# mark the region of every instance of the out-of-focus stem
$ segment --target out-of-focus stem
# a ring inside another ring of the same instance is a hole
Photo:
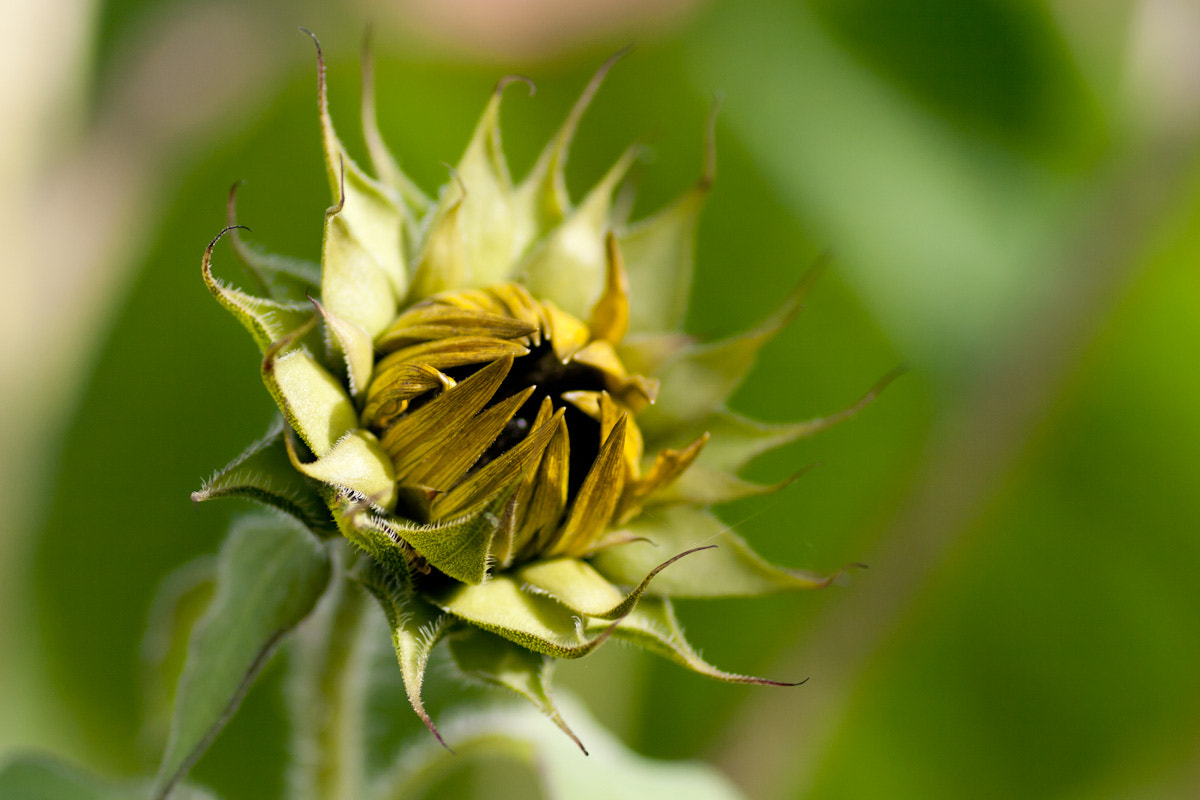
[[[292,674],[288,689],[293,732],[293,761],[289,774],[289,797],[293,800],[351,800],[362,796],[365,779],[365,707],[368,683],[367,595],[357,584],[340,577],[316,615],[298,636],[292,654]]]

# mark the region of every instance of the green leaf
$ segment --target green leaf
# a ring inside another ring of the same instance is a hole
[[[449,639],[450,652],[460,670],[468,676],[492,685],[509,689],[530,702],[566,734],[587,755],[587,750],[561,717],[549,694],[550,673],[554,662],[547,656],[538,654],[490,633],[475,628],[467,628]]]
[[[645,598],[637,608],[619,622],[614,633],[615,637],[632,643],[663,656],[699,674],[729,683],[747,683],[774,686],[793,686],[803,682],[793,683],[781,682],[723,671],[705,662],[686,639],[675,615],[670,601],[664,598]]]
[[[548,232],[533,249],[518,271],[519,279],[535,296],[551,300],[563,310],[581,319],[587,319],[593,306],[600,297],[605,285],[608,266],[607,235],[610,229],[613,193],[636,157],[637,149],[630,148],[562,223]]]
[[[871,404],[884,389],[904,372],[904,368],[897,368],[885,375],[855,402],[837,412],[805,421],[785,424],[768,424],[749,419],[724,409],[715,411],[692,424],[668,436],[659,446],[681,446],[705,432],[711,433],[711,438],[696,461],[697,465],[726,472],[737,472],[757,456],[794,441],[814,435],[855,416]]]
[[[706,129],[706,155],[704,173],[695,186],[655,214],[622,230],[617,237],[623,255],[631,289],[630,332],[635,334],[669,332],[682,330],[690,294],[694,262],[695,239],[700,213],[715,176],[716,161],[715,132],[716,105],[713,107]]]
[[[311,529],[328,529],[332,527],[327,510],[313,484],[292,466],[284,439],[283,420],[278,417],[264,438],[253,445],[206,481],[200,490],[192,493],[191,498],[196,502],[225,497],[241,497],[278,509],[292,516]]]
[[[324,318],[329,335],[329,340],[334,352],[342,356],[346,371],[347,383],[353,396],[357,398],[366,391],[372,375],[375,357],[374,347],[371,338],[361,326],[341,318],[326,309],[319,301],[312,301]]]
[[[699,762],[654,761],[629,750],[596,722],[582,705],[566,699],[561,703],[588,745],[589,757],[584,758],[574,746],[547,725],[539,713],[532,708],[521,707],[481,713],[477,710],[458,714],[444,726],[457,745],[457,756],[430,745],[411,748],[385,776],[372,800],[403,800],[424,796],[466,758],[498,755],[527,762],[540,781],[544,796],[550,800],[626,800],[630,798],[686,798],[690,800],[739,800],[743,797],[730,782],[713,767]]]
[[[334,315],[360,326],[372,337],[381,332],[395,316],[398,300],[407,292],[407,271],[404,263],[402,234],[404,215],[385,189],[370,178],[349,158],[334,129],[328,107],[324,60],[318,43],[318,99],[327,172],[335,204],[327,213],[322,252],[322,302]]]
[[[288,800],[320,800],[361,797],[365,780],[368,727],[366,723],[371,655],[379,630],[367,624],[372,602],[359,584],[348,581],[344,546],[331,548],[335,574],[312,615],[300,626],[288,649],[289,680],[286,685],[290,717],[290,760],[286,780],[292,788]]]
[[[695,423],[691,430],[682,430],[668,438],[667,442],[686,442],[693,429],[708,432],[712,435],[695,463],[718,471],[737,472],[757,456],[797,440],[813,435],[819,428],[808,422],[781,424],[766,424],[742,416],[727,410],[718,410],[704,417]]]
[[[236,709],[252,681],[281,638],[312,611],[329,582],[330,564],[321,542],[291,519],[275,517],[247,517],[236,524],[222,547],[218,563],[216,596],[190,641],[187,661],[176,693],[175,711],[170,735],[155,784],[154,798],[164,798],[198,759]]]
[[[35,755],[23,755],[15,758],[0,768],[0,796],[6,800],[145,800],[147,788],[144,783],[113,784],[47,756]],[[215,800],[215,796],[208,792],[186,784],[177,787],[171,800]]]
[[[788,299],[781,309],[753,330],[720,342],[692,345],[675,354],[655,377],[661,382],[656,404],[645,409],[638,421],[650,444],[686,428],[689,433],[694,430],[695,424],[723,406],[728,398],[749,372],[759,350],[788,324],[799,310],[801,302],[811,280],[811,275]]]
[[[808,572],[784,569],[771,564],[756,553],[724,523],[706,511],[687,506],[672,506],[645,513],[622,530],[638,540],[605,549],[593,556],[590,562],[604,577],[616,584],[633,586],[665,559],[693,548],[714,545],[714,549],[696,555],[663,572],[647,589],[647,594],[665,597],[712,597],[760,595],[779,591],[820,588],[829,584],[835,576],[823,577]]]
[[[748,481],[730,473],[693,464],[669,485],[649,496],[646,502],[647,507],[683,503],[698,506],[716,505],[776,492],[791,484],[805,470],[774,484],[759,484]]]
[[[430,599],[442,609],[465,621],[492,632],[534,652],[565,658],[578,658],[590,652],[607,638],[607,632],[602,630],[593,635],[584,633],[579,616],[553,599],[523,591],[521,585],[512,578],[502,575],[478,585],[458,586]]]
[[[409,701],[417,715],[444,747],[445,743],[424,707],[421,692],[426,667],[430,652],[453,625],[450,617],[416,596],[405,573],[396,574],[376,561],[365,567],[358,580],[377,599],[384,612],[392,633],[392,640]]]
[[[163,580],[154,596],[140,650],[144,707],[140,738],[157,754],[157,749],[169,733],[175,693],[187,656],[187,644],[196,626],[211,602],[216,583],[216,557],[204,556],[185,564],[173,571]]]

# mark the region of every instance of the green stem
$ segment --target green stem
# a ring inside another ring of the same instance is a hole
[[[288,687],[293,729],[293,760],[289,776],[289,797],[293,800],[357,800],[363,796],[365,781],[365,708],[368,680],[367,595],[357,584],[345,579],[344,556],[336,568],[335,585],[326,597],[314,618],[301,630],[292,653],[292,676]]]

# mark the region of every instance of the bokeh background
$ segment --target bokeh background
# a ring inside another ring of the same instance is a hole
[[[578,193],[636,138],[654,153],[639,168],[638,214],[654,209],[700,174],[704,118],[720,90],[718,183],[702,222],[690,331],[706,338],[740,331],[770,311],[821,251],[835,256],[799,320],[766,349],[733,406],[771,421],[811,417],[841,409],[899,363],[910,371],[856,420],[755,463],[750,477],[775,480],[812,462],[822,466],[775,496],[722,509],[724,517],[772,559],[819,570],[866,561],[847,584],[805,596],[684,604],[680,616],[708,659],[728,669],[810,682],[790,691],[715,684],[617,646],[559,668],[557,679],[623,740],[645,755],[713,762],[754,798],[1190,798],[1200,796],[1200,6],[1190,0],[596,0],[395,0],[389,3],[186,0],[7,0],[0,63],[0,238],[4,243],[0,367],[0,755],[40,747],[112,777],[151,772],[160,749],[139,644],[156,586],[167,572],[216,548],[237,503],[192,508],[187,493],[265,429],[274,410],[258,380],[255,348],[203,289],[198,270],[203,245],[222,227],[228,185],[244,179],[239,212],[258,244],[315,260],[327,197],[317,136],[314,51],[296,25],[316,30],[329,58],[333,116],[352,152],[358,153],[359,41],[368,22],[375,30],[381,129],[408,172],[429,189],[443,182],[498,76],[518,72],[537,81],[536,97],[514,91],[504,106],[506,147],[520,175],[595,67],[622,44],[637,44],[603,88],[573,148],[569,183]],[[278,798],[286,746],[277,658],[194,775],[232,800]],[[417,729],[394,684],[374,704],[381,752]],[[463,699],[447,667],[435,667],[430,693],[435,716]],[[238,277],[231,253],[217,253],[226,275]]]

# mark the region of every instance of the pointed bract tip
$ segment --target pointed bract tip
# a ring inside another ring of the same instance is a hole
[[[323,69],[324,64],[323,57],[323,53],[319,39],[315,33],[309,29],[303,26],[298,26],[298,30],[312,39],[317,51],[319,67]]]
[[[235,224],[233,225],[227,225],[211,240],[206,249],[207,253],[211,254],[211,252],[219,241],[228,233],[236,229],[251,231],[251,229],[245,225]]]
[[[832,262],[833,258],[832,251],[824,250],[817,256],[804,272],[794,292],[801,301],[827,270]]]
[[[557,712],[548,715],[553,723],[575,743],[584,756],[590,756],[589,752],[580,739],[569,727]]]
[[[448,752],[453,755],[457,755],[456,751],[448,745],[424,708],[416,710],[419,717],[441,746]]]
[[[526,76],[513,74],[515,75],[507,75],[501,78],[497,83],[494,90],[494,94],[498,95],[503,93],[508,86],[518,82],[525,84],[529,91],[529,96],[536,95],[536,86],[533,80]]]
[[[714,92],[712,104],[706,119],[704,144],[705,158],[702,176],[699,181],[699,188],[703,191],[711,187],[715,180],[717,164],[716,129],[716,121],[724,100],[724,95],[720,92]]]
[[[809,678],[807,677],[802,680],[794,682],[786,681],[778,681],[769,679],[746,676],[738,676],[742,679],[736,682],[779,687],[793,687],[802,685],[808,682]]]

